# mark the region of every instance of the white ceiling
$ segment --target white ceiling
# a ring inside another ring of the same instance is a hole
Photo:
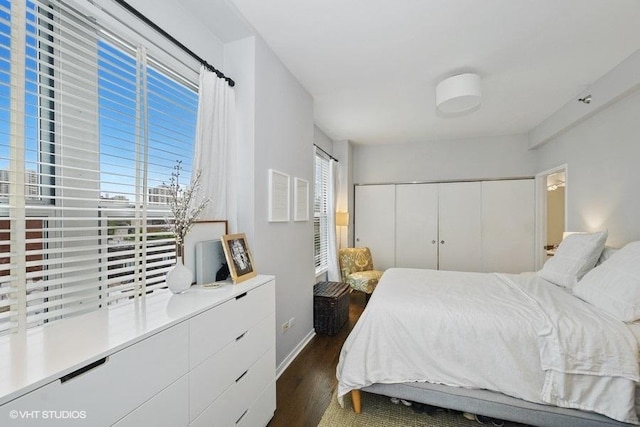
[[[264,39],[314,99],[315,123],[332,139],[366,144],[407,143],[447,139],[526,133],[569,101],[640,47],[640,0],[230,0]],[[477,72],[482,78],[483,99],[480,109],[462,116],[445,117],[435,110],[434,87],[444,77],[468,71]],[[206,1],[199,1],[200,15],[206,19]]]

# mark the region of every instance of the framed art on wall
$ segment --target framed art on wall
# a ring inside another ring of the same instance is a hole
[[[237,234],[229,234],[222,236],[222,244],[226,259],[232,279],[234,283],[239,283],[243,281],[256,276],[258,274],[255,270],[253,259],[244,232]]]
[[[269,211],[268,218],[269,222],[288,222],[290,218],[290,179],[289,175],[277,171],[269,168],[269,196],[268,194]]]
[[[294,221],[309,221],[309,182],[303,179],[295,177],[294,180]]]

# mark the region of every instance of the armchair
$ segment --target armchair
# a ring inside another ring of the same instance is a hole
[[[374,270],[371,252],[368,247],[361,247],[359,248],[344,248],[339,250],[339,261],[342,280],[349,285],[351,289],[361,291],[367,294],[367,298],[373,292],[384,271]]]

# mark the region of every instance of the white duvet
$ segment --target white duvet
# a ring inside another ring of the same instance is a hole
[[[639,424],[634,403],[636,383],[639,379],[638,343],[626,325],[573,296],[568,292],[532,274],[515,275],[408,269],[389,269],[384,274],[361,317],[343,346],[337,370],[339,400],[348,392],[376,383],[429,382],[469,388],[489,389],[529,401],[598,412],[620,421]]]

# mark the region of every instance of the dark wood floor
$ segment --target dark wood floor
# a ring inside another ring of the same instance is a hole
[[[337,385],[336,370],[340,349],[365,307],[365,294],[357,291],[350,294],[350,304],[349,321],[336,335],[332,336],[317,334],[283,373],[277,381],[276,387],[277,393],[277,407],[273,418],[268,426],[272,427],[317,426],[330,402]]]

